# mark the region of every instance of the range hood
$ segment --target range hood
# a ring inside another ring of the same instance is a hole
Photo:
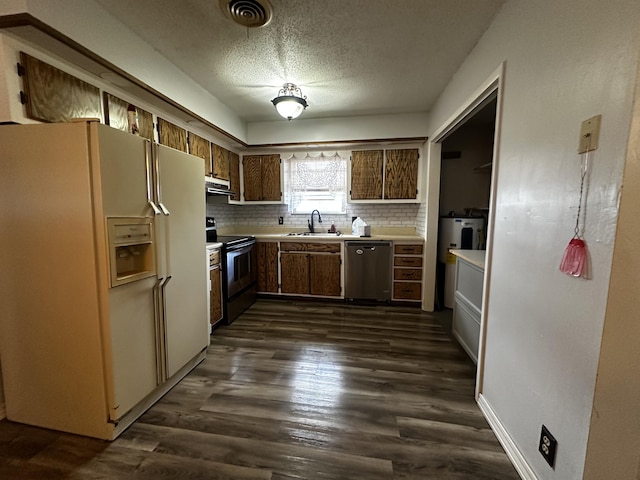
[[[214,183],[214,182],[205,181],[205,193],[208,195],[214,195],[231,196],[235,195],[235,192],[229,190],[227,186],[223,184]]]

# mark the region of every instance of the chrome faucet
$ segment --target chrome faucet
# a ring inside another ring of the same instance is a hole
[[[311,233],[315,233],[314,226],[314,214],[317,213],[318,215],[318,223],[322,223],[320,212],[316,209],[312,211],[311,215],[310,222],[308,220],[308,224],[309,232]]]

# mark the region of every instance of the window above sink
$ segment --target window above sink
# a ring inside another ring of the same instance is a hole
[[[334,152],[315,152],[295,153],[287,158],[283,157],[286,182],[285,201],[289,206],[289,213],[309,215],[314,209],[318,209],[324,213],[333,214],[346,214],[347,188],[347,160],[349,156],[349,152],[332,151]]]

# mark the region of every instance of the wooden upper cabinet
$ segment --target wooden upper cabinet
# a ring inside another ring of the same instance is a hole
[[[244,196],[245,201],[258,201],[262,200],[262,184],[261,161],[261,157],[256,155],[252,155],[243,157],[243,174]]]
[[[368,150],[364,151],[353,151],[351,158],[351,199],[356,200],[382,199],[383,171],[383,150]]]
[[[185,152],[187,152],[187,132],[186,130],[171,123],[159,117],[158,118],[158,125],[159,143],[166,146]]]
[[[280,154],[274,154],[272,155],[249,155],[243,157],[243,167],[244,201],[280,201],[282,196],[280,168]]]
[[[103,100],[105,119],[105,123],[112,127],[128,132],[129,131],[128,112],[129,103],[107,92],[103,92]],[[138,118],[139,135],[153,142],[154,141],[153,118],[153,114],[134,105]]]
[[[229,198],[235,201],[241,201],[240,182],[240,173],[239,169],[240,165],[239,160],[239,155],[234,152],[229,152],[229,172],[230,190],[235,194]]]
[[[417,199],[418,165],[419,153],[417,149],[385,150],[385,180],[384,199]]]
[[[205,168],[205,175],[210,176],[212,172],[211,163],[211,143],[207,140],[201,137],[190,132],[188,132],[189,154],[202,158],[204,162]]]
[[[20,64],[22,68],[23,87],[24,95],[22,99],[25,103],[26,117],[46,122],[66,122],[76,118],[102,118],[102,114],[99,88],[66,73],[23,52],[20,52]]]
[[[353,151],[351,161],[351,200],[414,200],[418,198],[417,186],[418,182],[419,154],[419,149],[392,149],[390,150],[375,150]]]
[[[213,158],[213,177],[225,180],[230,180],[229,173],[229,156],[231,152],[228,150],[215,144],[212,144]]]

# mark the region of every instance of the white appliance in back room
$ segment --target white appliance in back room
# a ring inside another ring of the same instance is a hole
[[[444,306],[448,308],[454,308],[455,282],[455,271],[456,258],[453,254],[449,253],[449,249],[483,249],[485,240],[485,219],[482,217],[441,217],[439,222],[438,239],[438,261],[443,269],[444,279]]]
[[[0,351],[7,415],[9,420],[104,439],[113,439],[203,359],[209,342],[207,319],[205,244],[204,226],[205,204],[202,189],[204,166],[201,159],[92,121],[63,124],[15,125],[0,126],[1,163],[0,168],[0,263],[3,272],[0,278]]]

